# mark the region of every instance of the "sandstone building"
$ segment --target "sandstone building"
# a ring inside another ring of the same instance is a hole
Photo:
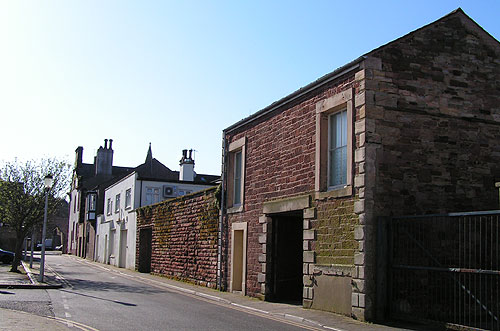
[[[219,267],[227,263],[227,274],[220,270],[219,282],[227,281],[228,290],[268,300],[301,302],[304,306],[341,313],[368,320],[374,318],[377,219],[383,216],[497,209],[498,194],[495,184],[500,178],[500,43],[458,8],[445,17],[370,52],[326,75],[224,130],[223,224],[227,231],[220,239],[227,239],[227,252],[219,257]]]

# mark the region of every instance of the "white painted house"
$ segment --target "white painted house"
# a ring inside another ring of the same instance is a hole
[[[140,207],[153,204],[164,200],[199,191],[213,186],[219,176],[205,175],[199,175],[194,172],[194,161],[191,156],[191,151],[184,150],[180,164],[181,168],[180,172],[171,170],[152,157],[151,147],[150,145],[145,163],[135,168],[133,172],[124,176],[105,189],[104,206],[104,213],[97,218],[97,226],[95,260],[102,263],[109,264],[130,269],[135,269],[136,246],[136,209]]]

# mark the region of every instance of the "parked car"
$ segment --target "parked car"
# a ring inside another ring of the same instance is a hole
[[[53,249],[52,244],[52,239],[46,239],[45,242],[45,250],[49,251]],[[37,251],[41,250],[42,246],[42,243],[38,243],[40,244],[37,244],[37,248],[36,249]]]
[[[0,249],[0,260],[1,262],[6,264],[10,263],[14,260],[14,256],[15,254],[13,252]]]

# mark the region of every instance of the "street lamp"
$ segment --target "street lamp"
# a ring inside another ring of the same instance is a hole
[[[40,266],[39,281],[43,283],[44,275],[45,253],[45,246],[46,226],[47,220],[48,198],[48,194],[53,184],[53,179],[52,175],[48,174],[50,175],[45,176],[44,180],[45,192],[45,200],[44,217],[42,233],[42,240],[41,257]]]

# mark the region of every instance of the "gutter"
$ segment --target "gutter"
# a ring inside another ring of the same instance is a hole
[[[341,67],[309,84],[304,87],[277,101],[265,108],[248,117],[243,119],[223,130],[225,134],[229,133],[251,122],[260,118],[293,101],[301,97],[346,74],[360,67],[360,63],[365,60],[366,56],[361,56],[355,60]]]

